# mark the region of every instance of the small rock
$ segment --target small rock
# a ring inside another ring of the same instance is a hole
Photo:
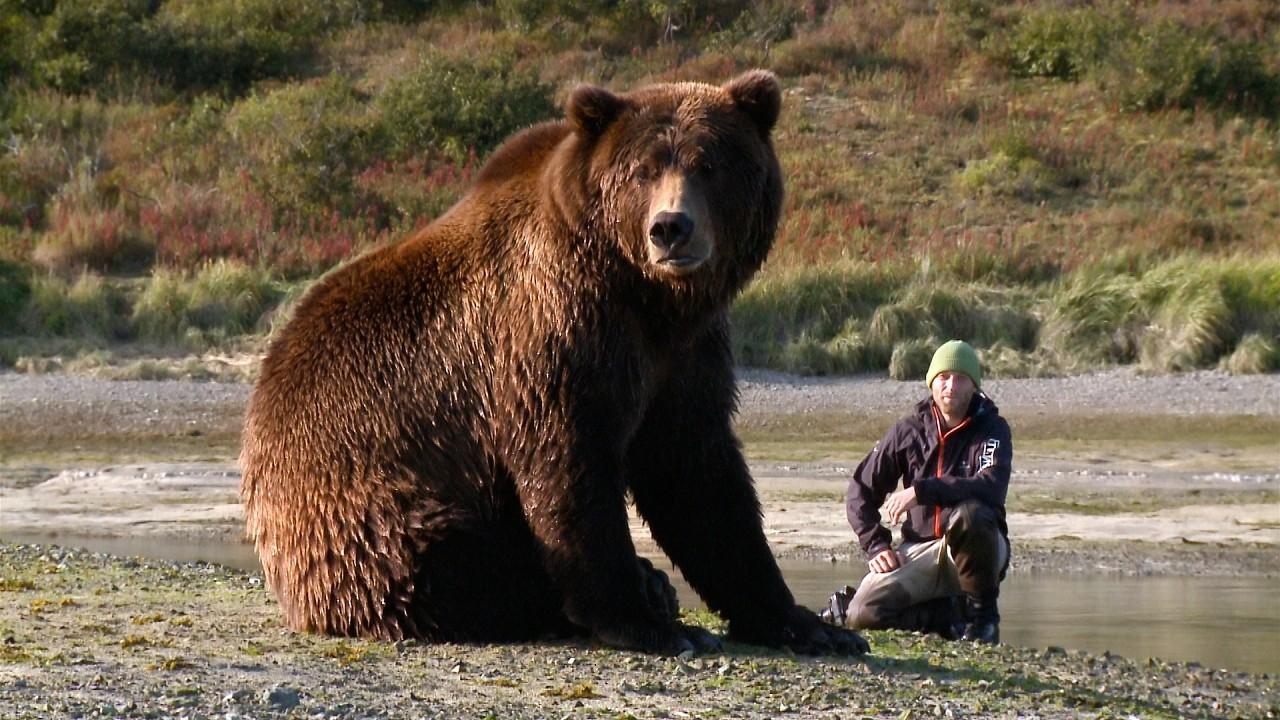
[[[235,704],[247,702],[252,696],[252,692],[247,689],[242,689],[224,694],[223,701],[224,704]]]
[[[270,705],[284,709],[289,709],[297,706],[300,702],[300,697],[298,691],[294,689],[281,686],[263,692],[263,702]]]

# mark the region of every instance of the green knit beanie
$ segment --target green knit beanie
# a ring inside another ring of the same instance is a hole
[[[940,373],[947,371],[962,373],[972,379],[976,388],[981,386],[982,372],[978,356],[973,347],[961,340],[951,340],[939,347],[933,357],[926,376],[926,386],[931,387],[933,379]]]

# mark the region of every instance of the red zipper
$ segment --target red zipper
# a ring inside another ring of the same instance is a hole
[[[932,413],[939,436],[939,446],[937,458],[937,476],[941,477],[944,473],[945,443],[947,438],[969,424],[971,417],[967,417],[959,424],[944,433],[941,427],[940,414],[935,406],[931,406]],[[934,518],[934,538],[942,538],[940,506],[935,505]]]

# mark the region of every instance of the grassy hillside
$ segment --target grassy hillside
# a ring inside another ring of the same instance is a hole
[[[747,67],[768,66],[782,77],[787,93],[776,141],[788,181],[787,211],[774,253],[761,276],[732,310],[740,362],[810,373],[885,371],[900,379],[920,375],[936,342],[957,336],[973,340],[996,375],[1060,373],[1132,363],[1157,372],[1213,367],[1247,373],[1280,371],[1280,8],[1264,0],[1121,3],[940,1],[849,3],[717,0],[506,0],[426,3],[415,0],[0,0],[0,363],[30,370],[118,364],[123,357],[255,351],[311,279],[355,253],[402,237],[454,202],[486,155],[511,131],[555,114],[567,91],[584,80],[620,89],[670,79],[722,80]]]

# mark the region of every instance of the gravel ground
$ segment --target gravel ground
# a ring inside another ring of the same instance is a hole
[[[868,633],[874,654],[863,658],[806,658],[733,643],[715,657],[662,658],[568,642],[494,646],[391,644],[300,635],[283,631],[259,576],[210,565],[129,560],[77,551],[0,544],[0,718],[608,718],[909,718],[932,717],[1069,718],[1160,718],[1275,717],[1280,711],[1280,682],[1275,677],[1210,669],[1194,664],[1142,661],[1049,648],[985,647],[893,632]],[[685,619],[718,631],[713,618],[696,614]]]
[[[58,430],[70,434],[129,431],[140,432],[187,427],[218,432],[237,427],[251,388],[246,384],[164,381],[109,381],[64,374],[31,375],[0,371],[0,425],[10,432]],[[1064,378],[987,380],[983,388],[1006,412],[1035,411],[1089,414],[1132,412],[1156,415],[1280,415],[1280,375],[1233,376],[1209,371],[1163,376],[1142,376],[1127,368]],[[816,412],[898,415],[924,395],[923,383],[893,381],[879,376],[810,378],[754,369],[739,370],[742,414],[766,412],[782,414]]]
[[[1128,368],[1061,378],[987,379],[982,388],[1005,412],[1038,410],[1074,414],[1102,414],[1116,412],[1134,412],[1157,415],[1280,415],[1280,374],[1235,376],[1213,371],[1198,371],[1178,375],[1144,376]],[[827,377],[802,377],[764,370],[744,369],[739,371],[743,411],[749,412],[761,407],[783,412],[820,411],[898,415],[925,395],[924,382],[901,382],[878,376]]]

